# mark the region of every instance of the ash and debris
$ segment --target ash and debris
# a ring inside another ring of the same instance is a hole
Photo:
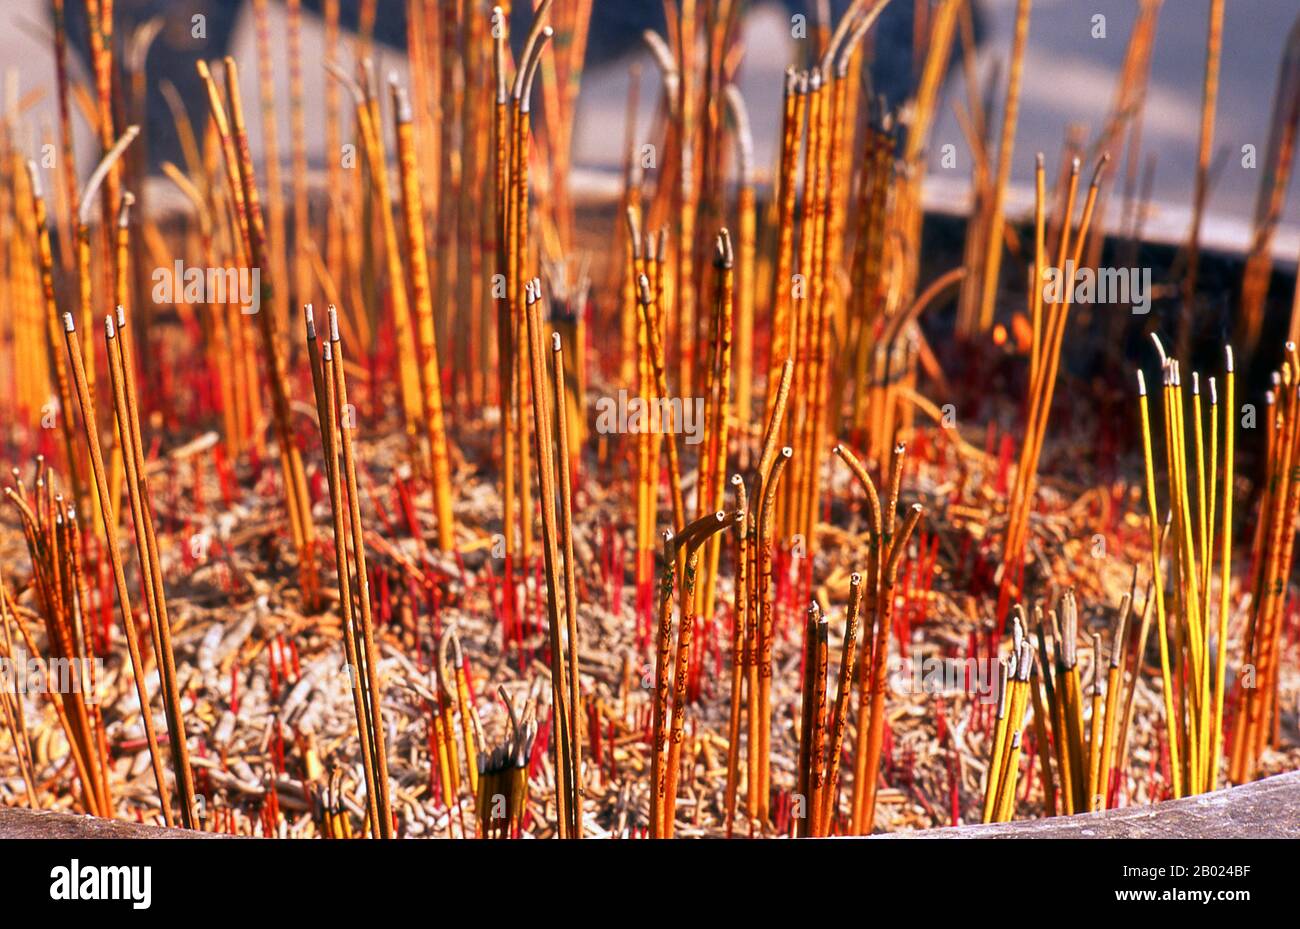
[[[174,455],[158,458],[152,483],[183,707],[206,827],[245,834],[318,835],[320,808],[330,770],[342,771],[341,803],[360,824],[367,808],[338,609],[326,497],[314,492],[322,555],[321,605],[311,611],[303,601],[274,481],[240,473],[239,497],[226,502],[213,470]],[[377,616],[382,706],[398,835],[413,837],[474,835],[474,806],[463,769],[458,800],[447,809],[430,736],[438,639],[454,627],[465,650],[485,745],[504,740],[509,722],[499,687],[518,705],[549,670],[542,575],[536,570],[516,586],[518,632],[505,641],[499,499],[490,463],[497,424],[488,418],[461,426],[455,485],[460,557],[435,551],[430,489],[403,468],[404,436],[362,441],[362,499]],[[981,437],[924,425],[914,430],[901,505],[922,502],[927,510],[900,574],[898,610],[909,618],[908,660],[890,693],[875,831],[899,831],[978,821],[995,705],[979,687],[935,694],[906,685],[918,662],[971,658],[971,643],[987,641],[997,591],[992,574],[1004,524],[996,455],[980,448]],[[592,837],[641,835],[648,820],[653,654],[637,620],[632,566],[634,530],[624,522],[628,481],[615,465],[588,459],[577,485],[575,542],[584,701],[585,832]],[[1137,562],[1144,592],[1147,562],[1145,511],[1132,485],[1082,487],[1047,476],[1040,482],[1026,572],[1049,602],[1072,585],[1082,604],[1083,629],[1100,631],[1107,645],[1116,607]],[[726,835],[723,810],[730,700],[732,572],[725,545],[714,618],[696,632],[699,672],[688,715],[677,832],[682,837]],[[112,637],[99,684],[119,818],[162,822],[114,597]],[[827,464],[830,523],[819,525],[814,594],[831,618],[831,687],[837,684],[849,574],[866,565],[866,519],[842,467]],[[777,820],[796,778],[802,611],[793,601],[793,585],[778,578],[772,758]],[[1164,729],[1155,643],[1151,641],[1138,688],[1123,803],[1140,806],[1168,793],[1158,734]],[[48,700],[30,693],[23,698],[39,797],[50,810],[79,810],[66,741]],[[544,727],[532,760],[526,836],[545,837],[554,831],[553,772]],[[6,575],[33,630],[40,628],[26,584],[30,566],[17,526],[6,512],[0,535]],[[1294,722],[1300,679],[1291,669],[1282,679],[1285,750],[1265,753],[1261,775],[1300,768]],[[1042,816],[1046,808],[1034,745],[1025,755],[1016,818]],[[7,730],[0,735],[0,806],[26,806],[26,795]],[[839,785],[843,815],[852,791],[856,686]],[[1234,592],[1229,655],[1239,654],[1248,594]],[[410,534],[395,488],[400,479],[411,489],[420,538]],[[737,835],[751,834],[742,761]],[[932,579],[917,577],[924,545],[934,554]],[[1092,680],[1092,649],[1080,647],[1083,681]],[[277,792],[279,818],[264,816],[270,790]],[[102,613],[101,588],[91,583],[92,614]],[[1049,453],[1068,454],[1067,440],[1049,439]],[[157,727],[166,733],[160,699],[153,700]],[[134,605],[142,630],[149,620],[137,595]],[[1296,640],[1289,638],[1287,669],[1295,668]],[[132,558],[127,558],[132,591],[140,589]],[[538,721],[548,717],[544,686]],[[900,656],[896,631],[890,656]]]

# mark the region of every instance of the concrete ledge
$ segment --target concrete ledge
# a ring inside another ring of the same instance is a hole
[[[1058,838],[1135,839],[1158,838],[1300,838],[1300,770],[1203,795],[1148,806],[1009,823],[963,826],[875,836],[890,839]]]
[[[0,809],[0,839],[182,839],[229,838],[224,836],[181,829],[144,825],[128,821],[110,820],[97,817],[56,812],[21,809]]]

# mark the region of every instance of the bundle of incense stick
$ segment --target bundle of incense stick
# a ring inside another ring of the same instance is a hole
[[[734,269],[735,259],[730,232],[724,228],[718,233],[714,250],[715,294],[710,325],[710,357],[706,395],[703,450],[698,470],[699,483],[696,499],[697,518],[721,504],[724,492],[729,430],[732,358]],[[712,619],[714,599],[722,537],[715,535],[706,544],[704,583],[698,587],[699,610],[706,620]]]
[[[668,400],[667,359],[663,335],[666,233],[661,233],[657,238],[647,237],[643,270],[637,274],[638,338],[640,353],[638,390],[644,408],[652,410],[651,416],[659,419],[648,429],[640,430],[638,444],[638,563],[642,565],[642,580],[648,584],[651,576],[650,542],[657,519],[661,464],[660,449],[666,448],[669,491],[673,528],[679,531],[686,525],[682,472],[676,436],[682,425],[676,422],[676,411]],[[627,221],[634,237],[640,224],[630,207]],[[639,257],[639,251],[633,251],[634,263]],[[725,466],[725,455],[719,458],[719,464]],[[653,283],[645,271],[653,273]]]
[[[1036,162],[1035,251],[1029,300],[1032,325],[1028,409],[1025,432],[1008,509],[1008,521],[1003,545],[1002,572],[997,613],[999,623],[1004,620],[1014,587],[1021,583],[1030,512],[1033,506],[1035,482],[1055,390],[1063,341],[1074,290],[1074,279],[1067,269],[1078,268],[1090,228],[1103,169],[1110,156],[1102,155],[1094,169],[1077,229],[1072,226],[1081,165],[1076,157],[1071,166],[1056,251],[1056,280],[1065,282],[1044,307],[1048,270],[1045,240],[1045,195],[1042,153]]]
[[[574,562],[572,499],[568,421],[561,338],[552,332],[551,347],[552,363],[549,377],[541,319],[542,285],[536,277],[526,284],[526,307],[533,410],[533,423],[540,485],[551,670],[552,699],[558,830],[561,838],[581,838],[583,833],[583,794],[581,753],[582,703],[580,683],[580,641],[578,636],[576,573]]]
[[[125,467],[126,483],[147,607],[153,632],[154,657],[161,676],[164,707],[169,733],[169,747],[182,802],[182,821],[186,828],[194,828],[197,809],[186,734],[177,681],[171,630],[145,464],[131,346],[132,336],[123,307],[118,305],[116,317],[105,317],[107,351],[117,433]]]
[[[327,334],[318,333],[310,304],[305,309],[306,340],[331,506],[340,610],[343,621],[343,637],[361,749],[366,786],[368,822],[372,837],[392,838],[393,822],[390,800],[385,731],[381,713],[381,697],[370,590],[358,488],[353,433],[357,426],[354,410],[349,404],[337,313],[333,306],[328,307]]]
[[[328,72],[349,89],[353,97],[361,147],[369,170],[370,188],[374,198],[371,208],[380,228],[389,298],[391,302],[398,353],[397,361],[403,418],[408,440],[414,450],[418,442],[417,437],[424,428],[429,428],[431,453],[435,458],[440,442],[435,424],[441,421],[440,410],[426,420],[426,397],[421,388],[421,378],[428,379],[419,362],[414,325],[411,316],[396,224],[391,208],[391,190],[373,79],[373,64],[368,60],[363,63],[361,81],[354,80],[334,63],[327,64]],[[409,122],[399,110],[397,131],[400,148],[405,130],[401,127]],[[415,208],[403,193],[404,210]],[[408,152],[407,173],[413,171]],[[394,103],[401,104],[400,94],[394,94]],[[441,444],[445,454],[445,438]]]
[[[512,83],[507,82],[507,29],[502,8],[493,7],[494,67],[496,91],[495,134],[498,273],[505,276],[505,293],[493,292],[498,301],[498,387],[502,410],[502,526],[505,537],[507,573],[516,565],[522,565],[526,577],[532,553],[533,524],[527,411],[530,367],[530,343],[526,315],[531,268],[529,245],[529,160],[531,137],[531,92],[544,47],[555,32],[545,21],[552,0],[544,0],[538,8]],[[519,541],[515,539],[516,495],[518,499]]]
[[[734,510],[729,513],[719,511],[691,522],[678,534],[664,533],[655,676],[656,693],[653,709],[653,749],[651,811],[651,836],[657,838],[673,838],[675,823],[675,812],[684,733],[687,678],[694,625],[697,614],[697,578],[701,548],[716,534],[746,518],[744,511]],[[684,558],[684,571],[681,578],[681,605],[675,652],[673,646],[673,613],[678,556]],[[670,659],[672,663],[671,689],[669,674]]]
[[[73,671],[70,690],[54,683],[42,688],[54,709],[69,746],[81,790],[82,809],[93,815],[112,817],[114,808],[107,740],[97,694],[99,686],[94,662],[95,654],[87,584],[82,568],[85,556],[75,508],[69,507],[55,487],[54,474],[47,469],[43,458],[38,458],[32,496],[15,473],[15,487],[5,487],[6,496],[18,512],[33,568],[33,580],[51,658],[68,661]],[[27,734],[23,700],[5,690],[0,699],[30,803],[35,808],[42,806],[35,789],[35,767]],[[0,577],[0,622],[5,658],[17,663],[16,649],[38,657],[37,644],[21,613],[13,607],[9,590]]]
[[[1219,408],[1215,379],[1209,378],[1208,444],[1199,375],[1191,375],[1191,416],[1185,414],[1184,386],[1179,361],[1167,356],[1153,333],[1161,361],[1163,387],[1161,398],[1172,545],[1167,585],[1162,564],[1151,417],[1143,372],[1137,373],[1150,529],[1153,585],[1159,642],[1162,686],[1173,797],[1212,791],[1217,783],[1222,752],[1223,707],[1226,690],[1228,619],[1230,611],[1235,411],[1234,365],[1231,347],[1226,348],[1224,439],[1224,458],[1221,472],[1218,457]],[[1212,608],[1215,554],[1219,559],[1219,598],[1217,614]],[[1220,550],[1215,553],[1215,498],[1221,499]],[[1295,353],[1290,346],[1288,363],[1294,371]]]
[[[436,700],[431,709],[433,730],[431,743],[435,748],[443,803],[449,810],[457,806],[462,785],[460,755],[463,748],[468,795],[473,799],[478,796],[480,746],[482,738],[478,714],[471,697],[468,672],[459,638],[454,628],[448,627],[444,632],[439,643],[435,686]],[[461,730],[461,740],[458,746],[455,728],[458,718]]]
[[[793,232],[782,231],[777,266],[791,272],[774,280],[774,286],[790,291],[774,303],[773,320],[776,358],[792,357],[797,361],[793,394],[795,409],[787,422],[788,440],[794,450],[793,493],[787,497],[782,523],[784,535],[802,537],[806,554],[801,563],[805,591],[811,583],[811,568],[817,545],[815,525],[820,509],[823,457],[829,407],[839,410],[839,395],[830,396],[830,333],[844,310],[844,298],[834,279],[840,273],[849,187],[846,173],[857,120],[857,82],[849,78],[859,45],[885,4],[853,2],[823,47],[820,61],[798,80],[796,91],[807,91],[789,107],[780,184],[788,205],[796,186],[797,155],[802,146],[806,151],[802,181],[803,209],[799,223],[798,254],[794,253]]]
[[[18,767],[26,798],[32,809],[41,809],[41,801],[36,788],[34,752],[28,734],[23,701],[12,698],[7,689],[0,697],[0,706]],[[77,771],[83,794],[83,807],[88,811],[108,807],[104,799],[112,795],[102,787],[102,778],[96,778],[86,770],[85,779],[80,779],[85,767],[84,761]],[[4,639],[0,644],[0,653],[8,663],[15,660],[12,632],[9,625],[10,599],[4,580],[0,577],[0,635]],[[65,707],[60,706],[59,721],[66,734],[74,756],[84,759],[86,755],[85,745],[74,741],[74,736],[70,731]],[[96,739],[92,745],[99,753],[99,745]],[[102,755],[96,759],[102,764],[105,760]]]
[[[896,142],[888,124],[868,126],[864,133],[859,184],[857,227],[852,266],[851,318],[856,321],[856,332],[850,332],[849,345],[853,347],[853,369],[841,375],[854,381],[852,422],[855,427],[868,426],[866,453],[874,458],[882,458],[888,449],[888,439],[884,448],[878,446],[886,427],[875,428],[894,407],[886,401],[885,392],[889,384],[873,376],[874,366],[883,366],[891,347],[880,337],[885,323],[884,261]]]
[[[95,405],[90,393],[81,348],[72,314],[64,314],[65,340],[93,476],[103,532],[124,628],[158,795],[165,823],[172,826],[174,820],[146,682],[146,674],[119,545],[116,516],[111,509],[107,475],[100,442]],[[175,696],[174,687],[167,696],[169,725],[175,715],[177,729],[171,732],[171,743],[184,740],[180,730],[179,701]],[[141,574],[152,578],[145,584],[147,594],[161,590],[161,577],[154,573],[153,561],[142,558]],[[114,389],[115,411],[125,406],[122,384],[116,380],[116,364],[109,367],[115,379]],[[188,826],[195,812],[192,803],[192,789],[181,786],[186,800],[185,821]],[[119,435],[130,433],[128,412],[119,422]],[[110,340],[114,338],[114,322],[110,316],[106,321],[106,334]],[[189,773],[177,766],[177,780],[184,785]],[[166,692],[168,677],[164,674],[164,688]],[[162,660],[173,661],[171,655]]]
[[[351,821],[343,801],[342,781],[342,770],[335,766],[330,771],[324,794],[321,801],[322,832],[325,838],[338,839],[349,839],[354,837]]]
[[[798,796],[805,799],[805,815],[797,819],[798,835],[820,837],[829,835],[837,806],[839,769],[848,720],[848,707],[858,670],[857,635],[862,596],[861,575],[855,572],[851,577],[843,641],[839,664],[839,679],[832,709],[827,706],[828,682],[828,623],[815,600],[809,610],[805,634],[803,708],[800,749]]]
[[[758,503],[756,526],[748,559],[750,582],[749,600],[751,615],[747,637],[748,734],[749,782],[747,811],[751,822],[766,828],[770,820],[772,696],[771,692],[775,627],[775,606],[773,592],[773,567],[776,527],[776,499],[781,477],[794,451],[788,446],[782,447],[778,456],[776,449],[795,366],[793,360],[787,360],[782,370],[780,385],[767,424],[757,472],[749,499]]]
[[[1031,647],[1021,634],[1021,627],[1017,623],[1010,657],[999,665],[997,721],[986,781],[983,818],[984,822],[1009,820],[1013,811],[1024,733],[1022,722],[1025,713],[1033,656]]]
[[[245,125],[236,62],[228,56],[224,60],[225,103],[205,61],[199,60],[197,70],[206,88],[212,122],[221,145],[231,202],[235,205],[233,220],[244,268],[259,268],[260,304],[274,307],[274,290],[269,274],[267,235]],[[274,312],[257,313],[263,360],[267,367],[284,492],[305,595],[313,603],[317,584],[315,565],[315,537],[303,463],[291,422],[288,382]]]
[[[1297,521],[1300,516],[1300,363],[1295,342],[1287,342],[1282,370],[1275,376],[1275,388],[1270,399],[1265,480],[1256,530],[1251,603],[1242,656],[1243,668],[1254,669],[1253,687],[1241,681],[1232,731],[1229,780],[1237,784],[1254,778],[1262,751],[1280,745],[1282,708],[1279,701],[1280,671],[1287,598],[1287,579],[1291,577]],[[1215,750],[1220,740],[1221,703],[1215,702]],[[1228,409],[1232,409],[1231,358],[1229,354]],[[1216,690],[1216,700],[1221,701],[1223,694]],[[1230,551],[1225,539],[1224,552]]]
[[[43,324],[34,320],[30,327],[33,336],[25,341],[35,350],[23,357],[50,358],[50,371],[44,383],[52,381],[62,410],[72,410],[72,391],[66,359],[60,348],[59,317],[54,286],[54,270],[48,210],[41,189],[39,172],[35,163],[29,160],[25,165],[31,202],[32,226],[36,236],[40,272]],[[85,460],[79,453],[79,445],[74,435],[72,417],[66,415],[59,418],[66,467],[75,501],[87,504]],[[40,332],[45,334],[47,341],[41,346]],[[38,397],[28,401],[35,408]],[[34,346],[49,347],[48,352]],[[75,177],[72,190],[75,195]],[[28,305],[37,305],[33,299]],[[14,171],[15,179],[21,176]],[[38,388],[39,382],[30,386]]]
[[[535,696],[529,696],[522,714],[518,712],[502,688],[501,697],[509,712],[510,730],[508,737],[491,751],[480,755],[477,761],[476,819],[483,838],[509,838],[518,836],[523,816],[527,808],[529,786],[527,771],[538,729]]]
[[[859,703],[856,723],[857,743],[855,748],[852,804],[848,832],[854,835],[870,834],[874,824],[887,692],[888,658],[895,606],[895,589],[899,567],[910,539],[923,513],[920,503],[910,507],[900,529],[897,518],[906,447],[900,445],[895,448],[886,498],[880,497],[866,467],[846,445],[840,443],[832,451],[846,466],[867,497],[869,542],[866,602],[868,619],[865,624],[863,658],[859,665]],[[827,826],[834,817],[836,802],[832,796],[831,807],[822,817]]]
[[[1100,635],[1092,634],[1091,686],[1085,700],[1078,654],[1079,610],[1073,590],[1066,590],[1057,609],[1050,609],[1045,620],[1041,606],[1034,607],[1037,654],[1020,605],[1014,607],[1011,652],[1001,666],[996,719],[984,796],[983,822],[1004,822],[1014,818],[1021,751],[1029,738],[1027,713],[1032,709],[1033,741],[1042,775],[1042,787],[1047,814],[1097,811],[1114,805],[1119,782],[1124,776],[1127,719],[1123,719],[1126,647],[1134,593],[1126,593],[1118,606],[1108,662],[1104,662]],[[1141,660],[1139,648],[1127,698],[1131,707]],[[1147,626],[1144,621],[1140,644],[1145,645]]]

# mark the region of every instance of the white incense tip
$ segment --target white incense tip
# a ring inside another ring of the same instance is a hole
[[[43,190],[38,167],[34,160],[28,159],[26,163],[33,198],[38,199],[43,196]]]
[[[1162,366],[1166,364],[1169,359],[1157,334],[1153,332],[1150,334],[1153,342],[1160,356]]]

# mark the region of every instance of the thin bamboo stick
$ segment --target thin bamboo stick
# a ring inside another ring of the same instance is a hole
[[[1003,249],[1005,195],[1010,176],[1018,116],[1025,49],[1027,45],[1031,0],[1017,0],[1010,67],[1004,106],[996,174],[985,242],[981,280],[982,285],[980,305],[979,331],[986,332],[992,324]]]
[[[123,448],[134,522],[140,553],[140,564],[148,597],[152,604],[151,613],[157,650],[162,659],[160,666],[173,767],[182,799],[182,821],[186,828],[195,829],[198,809],[189,755],[189,750],[176,674],[171,628],[148,487],[140,428],[131,344],[124,308],[117,306],[116,326],[110,316],[106,318],[109,364],[119,431]]]
[[[712,536],[744,518],[744,513],[735,511],[728,513],[719,510],[711,517],[703,517],[691,525],[698,527],[690,536],[683,532],[684,541],[679,542],[679,548],[685,553],[686,565],[682,583],[681,604],[676,651],[670,733],[666,760],[664,764],[665,788],[662,829],[664,838],[673,838],[675,824],[675,810],[682,748],[685,736],[684,729],[685,709],[690,652],[697,609],[695,595],[700,549]]]
[[[1226,686],[1226,671],[1229,603],[1231,592],[1231,563],[1233,528],[1235,430],[1237,423],[1234,363],[1232,347],[1226,346],[1224,441],[1225,446],[1223,471],[1220,593],[1217,634],[1215,686],[1212,731],[1214,740],[1209,790],[1218,789],[1219,763],[1223,747],[1223,709]]]
[[[391,808],[385,729],[381,712],[382,694],[378,673],[371,608],[371,596],[357,483],[353,432],[357,426],[348,402],[344,360],[335,307],[328,307],[329,332],[334,368],[335,407],[330,417],[337,422],[341,439],[343,466],[342,472],[345,479],[356,577],[356,588],[360,595],[359,623],[361,639],[358,658],[364,662],[367,688],[371,703],[371,726],[378,792],[378,835],[383,838],[393,838],[393,820]]]
[[[564,570],[565,614],[567,639],[569,647],[568,678],[570,714],[570,756],[574,779],[572,811],[572,837],[583,838],[583,795],[581,757],[583,710],[580,683],[580,645],[577,618],[577,587],[573,537],[572,485],[570,471],[570,451],[568,409],[565,388],[563,351],[560,334],[552,332],[554,411],[558,441],[556,452],[558,468],[560,507],[560,533]]]
[[[356,607],[353,600],[346,546],[348,537],[338,454],[340,424],[333,413],[337,406],[332,342],[318,337],[311,305],[305,307],[306,338],[331,505],[340,612],[343,622],[344,651],[349,671],[349,689],[352,695],[358,730],[369,820],[373,827],[380,822],[372,745],[370,713],[365,700],[365,691],[360,677],[362,666],[357,651]]]
[[[733,601],[732,662],[730,696],[730,711],[728,731],[727,773],[725,787],[725,823],[729,836],[733,827],[739,787],[740,744],[746,664],[745,650],[750,628],[748,560],[749,541],[748,537],[749,517],[736,523],[736,542],[734,550],[735,578]],[[748,498],[742,477],[736,473],[731,479],[738,512],[748,512]],[[749,756],[754,754],[754,733],[752,727],[749,731]],[[749,702],[753,702],[754,696],[752,689],[749,693]]]
[[[118,543],[116,521],[110,507],[106,473],[96,424],[97,420],[73,317],[70,313],[64,313],[65,339],[91,463],[107,550],[116,590],[120,615],[126,633],[133,674],[160,804],[165,824],[171,826],[174,822],[154,724],[135,622]]]
[[[396,122],[402,207],[418,336],[419,376],[423,399],[424,425],[430,448],[430,471],[433,482],[439,548],[447,552],[455,549],[455,524],[452,505],[450,466],[444,417],[440,363],[434,322],[424,229],[424,208],[418,161],[416,157],[412,109],[404,89],[394,81],[390,83]]]
[[[547,407],[548,397],[540,307],[540,280],[534,278],[527,287],[527,320],[530,345],[529,359],[531,368],[534,432],[541,489],[543,529],[543,552],[547,583],[547,611],[551,657],[551,681],[554,711],[557,725],[554,731],[557,815],[560,838],[570,838],[572,821],[569,813],[577,793],[569,732],[574,723],[566,685],[568,679],[562,647],[559,597],[561,589],[556,508],[556,478],[554,468],[554,442],[550,412]]]

